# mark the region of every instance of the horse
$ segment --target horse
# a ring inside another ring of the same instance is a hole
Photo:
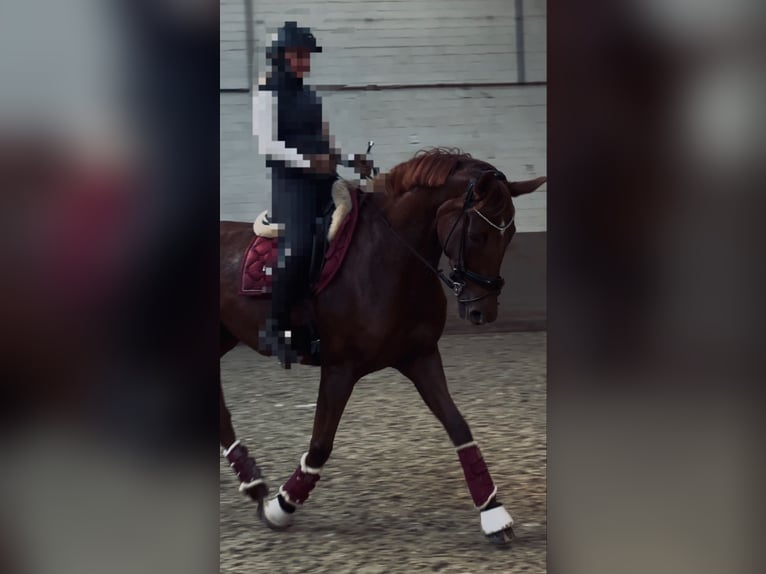
[[[358,224],[342,267],[327,288],[309,301],[321,339],[320,381],[311,440],[294,473],[273,497],[264,502],[268,490],[254,459],[236,438],[221,390],[220,395],[220,438],[224,454],[241,480],[240,489],[258,502],[258,515],[269,527],[277,529],[288,527],[318,481],[323,466],[330,457],[338,425],[356,382],[366,375],[390,366],[412,381],[423,400],[444,427],[455,448],[485,537],[502,546],[513,538],[513,518],[498,500],[497,489],[470,429],[450,395],[438,347],[446,319],[447,300],[440,281],[449,285],[458,301],[460,316],[477,325],[494,322],[498,312],[498,297],[505,281],[498,275],[504,255],[515,232],[515,210],[512,198],[535,191],[547,178],[510,183],[499,169],[458,150],[438,148],[421,152],[371,181],[374,192],[364,194],[359,209]],[[258,332],[270,314],[270,301],[240,295],[238,289],[243,255],[254,233],[250,223],[220,222],[220,281],[221,357],[240,342],[258,351]],[[453,266],[449,275],[436,268],[443,252]]]

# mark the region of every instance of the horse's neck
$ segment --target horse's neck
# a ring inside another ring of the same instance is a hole
[[[383,212],[383,216],[390,227],[388,233],[392,244],[400,244],[404,242],[435,265],[438,261],[439,252],[436,231],[436,213],[439,206],[428,198],[414,193],[409,193],[386,203]],[[392,230],[400,239],[392,238]],[[407,249],[403,244],[399,246],[403,250]],[[413,258],[408,256],[408,260]]]
[[[414,289],[428,282],[432,273],[427,266],[409,251],[407,246],[429,261],[430,265],[437,265],[439,252],[438,241],[435,241],[436,250],[428,248],[425,234],[419,232],[413,227],[402,228],[391,225],[387,215],[388,202],[384,195],[375,193],[367,197],[361,207],[356,235],[350,247],[348,256],[349,262],[341,268],[341,274],[349,279],[352,283],[372,285],[379,294],[372,306],[382,312],[382,316],[394,311],[392,306],[397,301],[409,297]],[[368,308],[372,303],[363,297],[357,303]],[[360,296],[365,292],[352,288],[350,292]]]

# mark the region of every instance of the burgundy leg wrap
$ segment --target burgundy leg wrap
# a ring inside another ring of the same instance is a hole
[[[282,488],[289,498],[289,502],[296,504],[303,504],[308,498],[310,493],[315,487],[320,478],[319,474],[314,474],[304,473],[299,466],[285,484]]]
[[[257,479],[261,478],[261,473],[259,468],[257,467],[255,459],[249,456],[248,451],[243,445],[238,444],[225,456],[241,482],[246,483],[251,482]]]
[[[479,449],[475,444],[461,449],[457,452],[461,463],[466,481],[475,506],[480,508],[486,505],[495,492],[495,486],[493,482],[488,469]]]

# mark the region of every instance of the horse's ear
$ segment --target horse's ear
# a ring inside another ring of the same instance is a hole
[[[517,182],[509,182],[508,185],[512,196],[515,197],[533,192],[546,182],[547,178],[543,176],[532,180]]]

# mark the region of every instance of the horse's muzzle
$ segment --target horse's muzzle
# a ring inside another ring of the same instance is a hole
[[[469,319],[472,324],[477,325],[481,325],[486,322],[485,317],[483,312],[477,309],[472,309],[468,314]]]
[[[499,303],[490,299],[480,299],[482,300],[463,303],[458,303],[459,315],[461,319],[465,319],[474,325],[482,325],[494,322],[497,318],[498,314],[498,307]]]

